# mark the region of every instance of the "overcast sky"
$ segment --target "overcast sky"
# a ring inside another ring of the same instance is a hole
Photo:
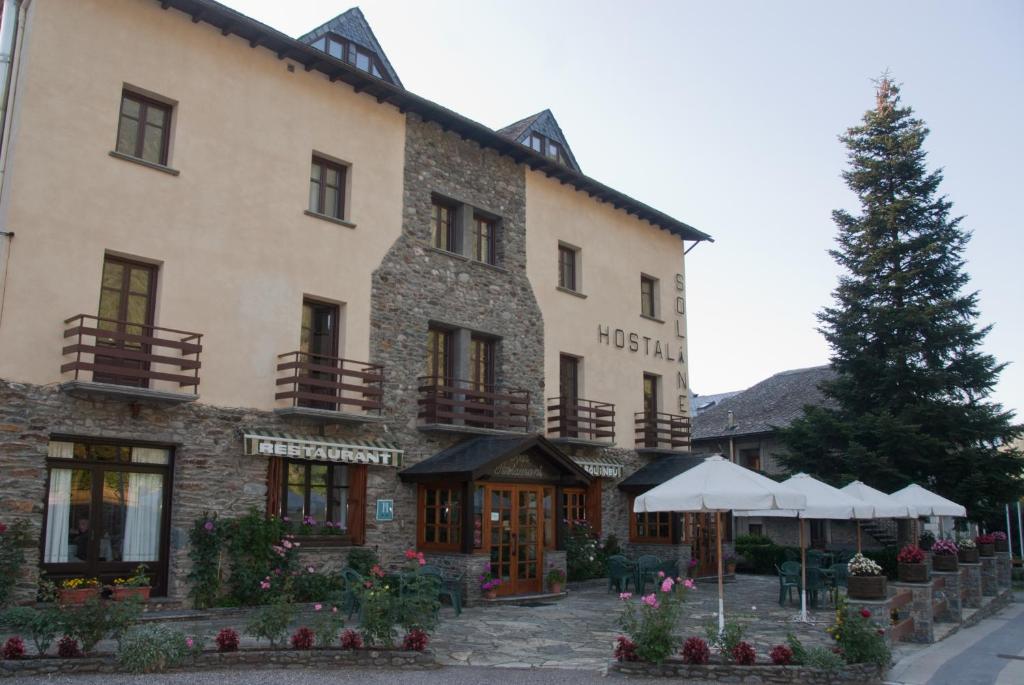
[[[687,258],[691,383],[696,392],[705,394],[745,388],[778,371],[826,363],[829,352],[813,315],[829,302],[839,271],[826,252],[833,244],[832,209],[857,207],[840,177],[846,151],[836,138],[873,104],[873,80],[886,68],[903,84],[903,98],[933,130],[926,144],[930,166],[946,169],[943,190],[974,235],[967,253],[972,288],[980,290],[981,323],[994,325],[985,348],[1008,366],[994,396],[1007,407],[1024,411],[1024,174],[1020,171],[1024,153],[1024,2],[847,1],[843,2],[720,2],[565,0],[364,0],[359,4],[406,88],[493,128],[550,107],[585,173],[715,236],[715,244],[700,244]],[[228,5],[295,37],[352,7],[344,0],[226,0]]]

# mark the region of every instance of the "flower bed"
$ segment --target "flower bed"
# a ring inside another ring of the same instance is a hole
[[[849,598],[872,600],[885,599],[887,592],[887,579],[882,573],[882,567],[874,561],[858,553],[848,563],[848,575],[847,590]]]
[[[703,682],[722,682],[726,683],[747,682],[780,683],[814,683],[818,685],[834,685],[852,683],[872,685],[882,682],[882,671],[876,666],[868,664],[849,665],[834,671],[827,671],[822,669],[800,666],[715,664],[688,664],[678,657],[671,657],[660,664],[641,662],[610,662],[609,672],[633,676],[662,677]]]
[[[958,554],[960,550],[956,544],[952,540],[944,539],[940,539],[935,542],[932,549],[933,556],[932,561],[933,570],[937,572],[956,572],[958,569]]]

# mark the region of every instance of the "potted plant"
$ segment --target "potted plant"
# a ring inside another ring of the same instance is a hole
[[[941,539],[934,542],[931,550],[933,555],[932,562],[933,570],[939,572],[956,572],[958,569],[958,560],[957,560],[959,549],[956,543],[951,540],[945,539]]]
[[[90,598],[98,594],[100,590],[100,581],[96,578],[90,578],[78,577],[65,580],[61,584],[58,591],[58,599],[61,604],[68,605],[79,605],[83,604]]]
[[[980,557],[993,557],[995,554],[995,544],[996,540],[993,534],[986,533],[978,536],[974,539],[977,544]]]
[[[688,563],[687,568],[687,578],[694,578],[696,575],[696,571],[698,564],[698,559],[691,557]]]
[[[485,598],[493,600],[497,595],[496,590],[502,584],[502,580],[493,574],[490,562],[487,562],[484,567],[484,571],[480,577],[480,588]]]
[[[848,563],[848,596],[852,599],[875,600],[884,600],[887,595],[887,581],[879,564],[857,552]]]
[[[551,567],[546,576],[546,582],[551,593],[560,594],[565,583],[566,579],[566,575],[565,571],[559,568]]]
[[[958,557],[959,563],[971,564],[975,564],[979,562],[979,552],[976,541],[973,538],[958,538],[957,545],[959,549]]]
[[[737,561],[737,556],[731,553],[725,553],[723,560],[726,574],[730,575],[734,575],[736,571]]]
[[[928,581],[928,570],[925,562],[925,553],[921,548],[915,545],[907,545],[901,549],[897,556],[898,568],[898,577],[901,582],[912,582],[923,583]]]
[[[936,541],[935,535],[930,530],[925,530],[920,534],[918,546],[924,551],[932,551],[933,546]]]
[[[112,599],[116,601],[121,601],[133,597],[137,597],[144,601],[149,599],[151,590],[149,577],[146,574],[146,567],[140,564],[134,570],[132,575],[127,578],[118,578],[113,581],[112,595]]]
[[[1000,531],[996,531],[991,534],[995,543],[995,552],[1010,552],[1008,538],[1005,532]]]

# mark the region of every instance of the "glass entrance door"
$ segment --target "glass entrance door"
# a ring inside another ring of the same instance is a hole
[[[492,573],[503,581],[496,592],[502,595],[513,595],[540,592],[542,588],[543,555],[542,514],[543,488],[539,486],[495,485],[486,487],[486,506],[485,517],[488,530],[487,536]]]
[[[692,558],[698,561],[695,571],[696,576],[703,577],[717,574],[717,548],[715,514],[709,513],[690,513],[685,515],[686,540],[690,542]]]

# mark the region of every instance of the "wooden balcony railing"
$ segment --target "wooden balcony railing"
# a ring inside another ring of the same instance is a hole
[[[194,393],[199,383],[201,334],[82,314],[64,320],[67,327],[63,337],[75,341],[63,347],[63,355],[75,355],[74,360],[61,365],[61,373],[74,372],[74,380],[89,380],[100,383],[147,388],[152,380],[177,383],[179,387],[192,387]],[[82,378],[83,371],[92,373],[88,379]]]
[[[548,437],[586,440],[586,441],[614,443],[615,415],[614,404],[575,398],[556,397],[548,399],[547,406]]]
[[[277,369],[281,374],[276,382],[279,389],[275,395],[276,399],[291,400],[292,406],[310,408],[349,413],[381,414],[383,402],[384,366],[330,356],[295,351],[279,355]]]
[[[505,390],[492,386],[485,386],[466,380],[427,376],[419,378],[419,419],[427,424],[462,425],[472,427],[508,431],[527,431],[529,422],[529,392],[524,390]]]
[[[636,412],[635,417],[635,443],[637,448],[680,450],[688,449],[690,444],[690,417],[660,412]]]

